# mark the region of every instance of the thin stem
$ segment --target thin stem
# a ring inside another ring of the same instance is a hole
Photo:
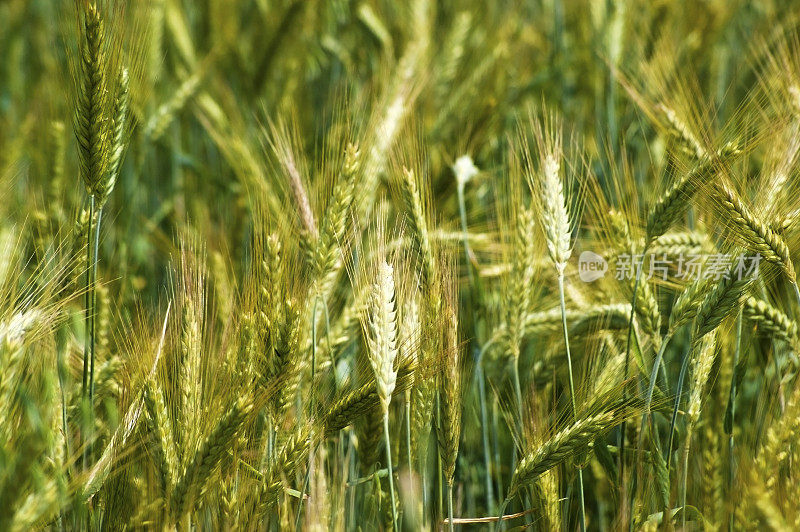
[[[637,269],[631,301],[631,310],[629,319],[624,360],[624,368],[623,381],[627,381],[629,370],[629,366],[631,341],[633,333],[633,325],[636,307],[636,296],[641,278],[642,268],[641,266]],[[626,420],[623,420],[620,426],[620,433],[618,445],[619,451],[619,473],[618,477],[621,486],[624,485],[624,478],[625,462],[624,458],[626,441],[625,440],[627,425]],[[627,386],[623,388],[623,401],[627,400]],[[648,247],[647,244],[643,252],[643,256],[646,254]]]
[[[309,394],[309,410],[312,416],[314,415],[314,386],[316,363],[316,343],[317,339],[316,330],[316,322],[317,304],[320,297],[316,296],[314,302],[312,309],[311,326],[311,386]],[[308,464],[301,493],[306,493],[310,482],[314,455],[314,447],[309,451]],[[302,496],[298,504],[295,529],[299,531],[300,519],[302,514],[303,502]]]
[[[385,410],[383,417],[384,435],[386,448],[386,452],[388,471],[389,482],[391,498],[391,503],[393,526],[395,531],[399,530],[397,523],[397,509],[393,477],[393,472],[391,452],[390,442],[389,427],[388,410]]]
[[[94,247],[92,268],[91,289],[92,311],[90,318],[91,331],[90,334],[90,358],[89,381],[89,391],[90,403],[93,404],[94,390],[95,347],[96,330],[95,308],[96,310],[96,290],[97,268],[99,252],[99,241],[102,212],[102,206],[97,210],[97,221],[95,225],[95,230]]]
[[[465,254],[467,272],[470,286],[474,286],[470,257],[471,254],[468,239],[468,232],[464,192],[464,183],[460,181],[458,182],[457,191],[461,224],[463,243]]]
[[[522,431],[522,419],[523,415],[522,410],[522,397],[519,373],[519,356],[515,355],[513,363],[513,382],[515,397],[516,409],[515,430],[516,428],[517,437],[521,437]],[[516,444],[513,448],[512,457],[512,464],[511,469],[512,471],[516,469],[517,461],[517,455]]]
[[[667,457],[667,475],[669,476],[671,468],[672,454],[672,449],[674,438],[675,425],[676,425],[685,377],[688,367],[688,363],[694,348],[690,348],[685,354],[682,362],[677,385],[677,389],[674,402],[673,407],[669,432],[668,444],[666,449]]]
[[[449,531],[454,532],[453,502],[453,489],[452,482],[448,482],[447,489],[448,487],[448,513]]]
[[[492,478],[492,468],[489,437],[488,432],[488,421],[485,392],[485,383],[482,364],[482,359],[477,362],[475,374],[478,384],[483,450],[485,469],[486,492],[487,502],[487,512],[491,512],[494,507],[494,494]]]
[[[503,502],[500,509],[497,522],[495,528],[495,532],[499,532],[501,529],[506,508],[510,501],[507,497]]]
[[[733,499],[733,486],[735,462],[734,459],[734,429],[736,405],[737,384],[736,381],[736,372],[740,356],[742,329],[742,310],[740,309],[737,316],[736,329],[736,336],[729,399],[731,416],[730,431],[728,445],[729,449],[728,472],[728,499],[730,504]],[[729,515],[728,530],[732,531],[734,527],[734,512],[731,508]],[[794,288],[798,289],[796,283]]]
[[[405,414],[407,458],[407,463],[409,471],[409,475],[413,470],[413,466],[411,448],[411,393],[409,389],[405,393]]]
[[[645,398],[645,408],[642,417],[640,429],[640,434],[643,434],[645,429],[646,423],[650,415],[653,394],[656,383],[658,370],[660,366],[667,346],[671,338],[671,333],[667,333],[667,334],[662,341],[661,346],[656,356],[651,373],[647,392]],[[639,446],[641,449],[641,441]]]
[[[686,531],[686,510],[687,488],[688,466],[689,453],[692,435],[693,433],[693,423],[690,422],[687,428],[686,438],[683,451],[683,472],[681,496],[680,502],[682,514],[681,521],[681,528]]]
[[[562,324],[567,358],[570,390],[573,418],[573,422],[577,421],[575,390],[574,383],[572,362],[569,341],[566,314],[566,310],[564,288],[564,279],[563,268],[560,268],[558,276],[559,294],[562,320]],[[585,513],[584,492],[582,468],[578,468],[580,508],[580,525],[581,531],[585,531]]]
[[[494,453],[494,463],[498,465],[495,469],[497,478],[497,494],[498,498],[502,497],[503,487],[503,477],[501,463],[501,451],[498,434],[500,433],[498,420],[500,416],[498,414],[498,401],[496,395],[493,396],[492,409],[492,445]]]
[[[85,318],[83,367],[82,384],[82,398],[84,401],[84,407],[88,407],[91,412],[92,408],[91,401],[89,397],[89,368],[91,353],[93,346],[90,336],[92,331],[91,322],[93,312],[92,303],[93,299],[92,294],[94,290],[94,285],[92,281],[93,259],[92,252],[93,248],[92,243],[92,226],[95,208],[95,197],[91,194],[89,205],[89,212],[86,239],[87,255],[85,279]],[[84,445],[82,455],[82,463],[84,470],[87,467],[89,451],[88,446]],[[85,427],[87,432],[86,436],[89,436],[90,427]]]
[[[92,251],[91,239],[94,214],[95,200],[94,195],[90,196],[88,221],[86,239],[86,257],[85,288],[84,298],[85,302],[85,334],[82,382],[82,395],[86,397],[88,390],[89,354],[91,349],[89,337],[90,327],[89,323],[91,310],[91,295],[90,297],[91,287]]]

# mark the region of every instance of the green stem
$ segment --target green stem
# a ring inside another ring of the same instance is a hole
[[[510,501],[507,497],[503,502],[500,509],[497,522],[495,528],[495,532],[499,532],[501,530],[504,516],[506,508]]]
[[[493,396],[492,409],[492,444],[494,455],[494,462],[496,466],[494,470],[497,477],[496,484],[498,492],[497,494],[498,498],[502,497],[503,483],[503,477],[501,463],[501,449],[499,439],[500,430],[498,420],[500,416],[498,413],[498,401],[496,395]]]
[[[102,206],[97,210],[97,221],[95,225],[95,232],[93,258],[92,268],[91,291],[92,311],[90,318],[91,329],[90,336],[90,357],[89,380],[89,393],[90,403],[93,404],[94,390],[95,347],[96,329],[95,308],[96,310],[96,290],[97,268],[99,252],[99,243],[100,229],[102,214]]]
[[[314,398],[316,359],[316,320],[317,304],[319,297],[315,296],[314,304],[312,308],[311,327],[311,386],[309,394],[309,411],[311,416],[314,416]],[[309,486],[314,452],[315,449],[312,447],[309,453],[308,464],[301,493],[306,493]],[[303,497],[301,497],[298,506],[295,529],[299,530],[301,516],[303,505]]]
[[[85,323],[83,369],[82,380],[82,395],[86,397],[88,390],[88,382],[89,362],[90,344],[89,335],[90,331],[91,299],[90,293],[92,288],[91,283],[92,257],[92,247],[91,243],[92,227],[95,203],[94,195],[90,195],[90,199],[86,241],[86,254],[85,291],[84,295],[85,305]]]
[[[465,264],[467,270],[470,287],[474,286],[473,279],[470,256],[471,254],[468,239],[468,232],[464,192],[464,183],[459,181],[457,189],[462,235],[466,261]]]
[[[636,274],[633,291],[631,298],[631,309],[629,319],[624,360],[624,368],[623,381],[627,381],[630,363],[630,355],[631,341],[633,333],[633,325],[636,307],[636,296],[641,278],[642,269],[639,265]],[[624,486],[625,459],[624,461],[626,440],[627,421],[623,420],[620,427],[618,446],[619,450],[619,477],[620,486]],[[623,389],[623,401],[627,400],[627,385]],[[643,256],[646,254],[648,247],[647,244],[643,252]],[[635,495],[631,495],[631,501]],[[632,518],[629,523],[632,524]]]
[[[522,434],[522,419],[523,415],[522,406],[522,397],[519,373],[519,357],[517,354],[514,358],[513,369],[512,373],[516,407],[515,426],[517,438],[520,438]],[[512,464],[511,469],[512,471],[516,469],[517,461],[517,455],[516,444],[512,451]]]
[[[683,387],[690,357],[694,350],[694,348],[690,348],[684,356],[681,366],[678,380],[677,387],[671,418],[669,433],[668,444],[666,449],[667,457],[667,475],[670,475],[672,456],[672,449],[674,438],[675,427],[677,420],[681,398],[682,397]]]
[[[650,414],[653,396],[657,378],[657,374],[660,366],[667,346],[671,338],[671,333],[667,333],[667,334],[662,341],[661,346],[656,356],[651,373],[647,392],[645,398],[645,408],[642,417],[640,429],[640,434],[643,434]],[[642,445],[640,441],[639,447],[641,450]]]
[[[680,502],[682,515],[681,520],[681,528],[686,531],[686,510],[687,488],[688,466],[689,453],[692,435],[693,433],[693,423],[690,422],[687,427],[686,438],[684,445],[683,460],[683,472],[681,496]]]
[[[563,269],[560,269],[558,276],[559,294],[562,320],[562,324],[567,358],[570,390],[573,418],[573,422],[577,421],[576,402],[572,362],[569,341],[566,313],[564,286],[564,276]],[[582,532],[585,532],[585,514],[584,491],[582,468],[578,468],[580,508],[580,527]]]
[[[411,393],[409,389],[405,393],[405,413],[407,458],[407,464],[409,471],[409,475],[413,470],[413,466],[411,448]]]
[[[488,428],[488,421],[485,392],[485,383],[482,364],[482,360],[478,360],[475,373],[478,384],[483,450],[485,469],[486,492],[487,502],[487,512],[491,512],[494,507],[494,499],[492,475],[492,468]]]
[[[448,513],[449,531],[452,532],[454,531],[454,527],[453,504],[453,489],[452,482],[448,482]]]
[[[384,436],[385,440],[387,461],[389,482],[391,498],[391,504],[393,524],[393,528],[395,531],[399,530],[397,524],[397,509],[393,477],[393,472],[389,430],[389,422],[388,409],[386,409],[383,416]]]
[[[93,262],[92,249],[92,225],[94,217],[95,207],[95,197],[91,194],[89,205],[89,211],[86,240],[87,244],[87,255],[85,279],[85,319],[83,369],[82,382],[82,397],[84,404],[84,408],[93,409],[89,395],[90,388],[89,379],[89,367],[93,343],[91,339],[92,327],[91,322],[93,314],[92,302],[95,299],[91,296],[94,290],[94,284],[92,278]],[[82,463],[85,470],[87,466],[89,450],[88,445],[84,445],[82,453]],[[89,436],[90,427],[85,427],[87,440]]]
[[[736,397],[737,391],[736,374],[740,356],[742,329],[742,310],[740,309],[737,316],[736,329],[736,336],[730,390],[729,399],[731,407],[731,418],[730,431],[728,445],[729,449],[728,472],[728,497],[729,503],[732,503],[733,497],[733,486],[735,462],[734,457],[734,428],[736,405]],[[734,512],[732,508],[729,515],[728,530],[731,531],[734,529]],[[796,283],[794,288],[798,289]]]

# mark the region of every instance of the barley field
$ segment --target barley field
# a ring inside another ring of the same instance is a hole
[[[0,3],[0,530],[323,530],[342,531],[595,530],[800,530],[800,292],[795,267],[800,245],[800,4],[776,0],[440,0],[6,0]]]

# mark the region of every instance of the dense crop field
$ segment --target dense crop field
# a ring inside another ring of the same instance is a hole
[[[728,0],[475,1],[471,0],[6,0],[0,3],[0,530],[684,530],[800,530],[800,295],[794,261],[800,261],[800,8],[796,2]]]

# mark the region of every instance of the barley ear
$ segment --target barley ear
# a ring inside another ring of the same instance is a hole
[[[439,417],[437,428],[437,438],[442,465],[442,470],[447,484],[452,485],[455,469],[461,430],[461,405],[462,397],[461,364],[457,333],[457,323],[454,310],[449,309],[447,328],[439,379],[440,402]]]
[[[368,353],[370,362],[374,371],[379,395],[384,413],[388,412],[389,404],[396,385],[397,371],[394,367],[398,352],[397,343],[397,313],[395,295],[394,271],[391,265],[384,261],[379,265],[377,278],[372,291],[372,302],[369,323],[370,333],[368,339],[369,348]]]
[[[129,97],[129,76],[127,68],[122,68],[119,76],[117,94],[114,104],[109,141],[109,155],[107,176],[99,185],[98,191],[99,197],[99,208],[103,205],[113,190],[117,180],[126,147],[125,137],[128,119]]]
[[[88,193],[99,197],[108,166],[108,138],[105,113],[107,94],[107,83],[105,78],[106,66],[103,19],[95,3],[89,3],[86,9],[83,20],[83,38],[80,51],[81,55],[80,68],[81,85],[79,89],[75,119],[75,133],[77,138],[80,173]]]

